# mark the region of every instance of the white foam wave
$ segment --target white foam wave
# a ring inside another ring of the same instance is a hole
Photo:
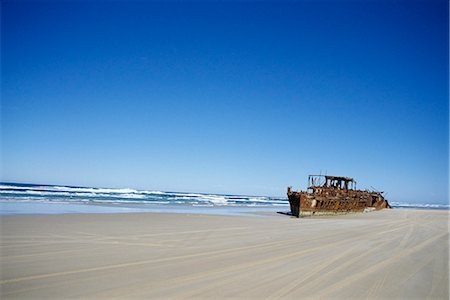
[[[84,197],[93,198],[97,197],[114,198],[125,198],[144,199],[145,197],[144,195],[136,194],[112,194],[104,193],[82,192],[74,192],[60,191],[62,192],[54,191],[49,191],[29,190],[25,191],[21,190],[15,190],[11,193],[17,194],[28,195],[45,196],[56,197],[54,196],[71,197],[78,197],[82,198]],[[0,195],[9,193],[6,191],[0,191]]]
[[[116,194],[118,197],[129,198],[142,198],[146,195],[153,196],[160,195],[158,196],[172,197],[176,199],[186,199],[184,200],[196,199],[224,204],[228,202],[240,201],[271,202],[279,202],[279,199],[270,199],[267,197],[224,195],[211,194],[193,193],[169,192],[142,190],[138,190],[127,188],[116,189],[108,188],[75,187],[65,186],[16,185],[4,184],[0,184],[0,193],[6,193],[10,192],[28,194],[35,194],[44,196],[48,195],[73,196],[82,196],[93,197],[97,196],[106,197],[114,197]]]
[[[11,190],[34,191],[38,191],[61,192],[78,193],[115,194],[155,194],[159,195],[161,194],[165,194],[165,192],[159,191],[149,191],[145,190],[141,191],[133,189],[127,188],[120,188],[115,189],[109,188],[98,188],[80,187],[58,186],[22,186],[10,185],[0,184],[0,191],[5,190]]]
[[[12,190],[28,190],[33,189],[44,190],[48,188],[47,186],[31,186],[33,187],[27,186],[23,186],[5,185],[0,185],[0,190],[7,190],[5,189]]]
[[[446,204],[435,204],[419,203],[415,203],[397,202],[394,201],[389,203],[394,207],[398,207],[417,208],[426,208],[431,209],[429,208],[438,209],[450,209],[450,205]]]

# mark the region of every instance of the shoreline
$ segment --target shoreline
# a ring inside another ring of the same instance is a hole
[[[77,202],[50,202],[18,201],[0,200],[0,217],[5,216],[36,215],[73,214],[106,214],[139,213],[152,213],[199,214],[233,216],[257,216],[266,215],[279,216],[278,212],[289,212],[289,205],[276,205],[271,206],[265,205],[240,206],[220,205],[197,205],[175,204],[148,204],[126,203]],[[393,206],[393,210],[412,210],[435,211],[450,211],[450,207],[426,207],[404,206]],[[310,216],[303,216],[303,218],[310,218]],[[336,215],[331,215],[331,217],[336,217]]]
[[[281,298],[330,299],[366,298],[377,299],[423,298],[449,299],[448,278],[448,229],[449,211],[396,209],[360,214],[345,215],[333,218],[257,218],[242,216],[146,213],[112,214],[70,214],[5,216],[1,218],[1,264],[0,295],[2,299],[19,298],[26,299],[39,298],[54,299],[69,298],[197,298]]]
[[[153,213],[176,214],[201,214],[212,215],[235,216],[261,216],[261,213],[275,213],[281,210],[289,210],[289,206],[204,206],[200,205],[196,206],[178,204],[180,205],[132,204],[89,203],[48,202],[50,203],[36,202],[0,202],[0,217],[5,216],[38,215],[78,214],[106,214]]]

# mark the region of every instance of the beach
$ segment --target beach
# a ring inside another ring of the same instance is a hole
[[[15,299],[116,298],[187,299],[217,298],[266,299],[406,299],[449,299],[449,277],[448,210],[393,209],[367,213],[321,218],[295,218],[265,212],[261,217],[174,213],[83,214],[19,215],[1,217],[1,299]]]

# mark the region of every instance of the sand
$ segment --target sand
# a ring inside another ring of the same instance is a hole
[[[1,218],[1,299],[127,298],[196,299],[208,298],[307,299],[392,299],[396,298],[413,299],[449,299],[449,278],[448,211],[412,210],[386,210],[378,212],[343,216],[334,218],[311,218],[297,219],[284,216],[269,218],[174,214],[120,214],[102,215],[94,214],[9,216]]]

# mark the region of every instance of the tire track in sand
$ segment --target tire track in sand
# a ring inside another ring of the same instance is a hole
[[[368,268],[361,273],[357,273],[341,279],[341,280],[333,284],[328,286],[316,294],[314,298],[329,298],[332,293],[339,289],[343,289],[344,287],[354,283],[357,281],[362,279],[377,271],[397,262],[398,259],[411,255],[432,244],[438,240],[448,235],[447,232],[428,239],[419,244],[387,259],[383,261]]]

